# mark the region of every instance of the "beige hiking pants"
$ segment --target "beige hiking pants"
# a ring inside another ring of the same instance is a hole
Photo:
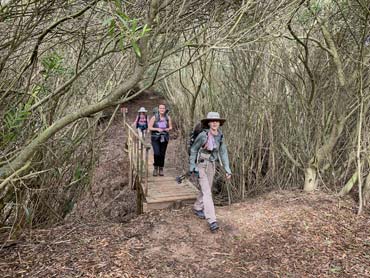
[[[215,173],[215,163],[205,160],[197,164],[197,167],[199,171],[199,179],[200,191],[196,201],[194,205],[194,210],[204,210],[205,217],[208,223],[212,223],[216,221],[216,218],[214,204],[212,196],[212,186]]]

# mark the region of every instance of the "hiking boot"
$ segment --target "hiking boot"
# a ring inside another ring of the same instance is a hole
[[[153,172],[153,176],[158,176],[158,166],[154,166]]]
[[[164,176],[163,169],[163,167],[159,167],[159,176]]]
[[[205,215],[203,210],[194,210],[196,209],[193,210],[195,215],[199,218],[201,219],[205,219]]]
[[[217,222],[213,222],[209,224],[210,231],[212,232],[212,233],[217,231],[219,228],[218,223]]]

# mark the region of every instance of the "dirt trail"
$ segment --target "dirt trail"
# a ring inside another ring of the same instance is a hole
[[[370,277],[370,213],[368,209],[363,216],[355,217],[355,202],[350,199],[343,200],[323,193],[307,194],[300,192],[274,192],[230,206],[215,208],[221,228],[219,232],[213,234],[208,231],[207,223],[193,216],[190,206],[176,210],[161,210],[134,217],[135,195],[125,184],[122,168],[126,167],[123,149],[123,132],[121,128],[122,120],[118,117],[109,129],[91,190],[65,224],[54,228],[34,230],[15,243],[0,250],[0,272],[3,277],[201,277],[217,278],[224,277]],[[150,107],[161,99],[145,93],[141,99],[130,103],[129,110],[130,118],[141,105]],[[176,146],[175,140],[168,152],[173,155]],[[91,196],[93,196],[97,206],[92,205]]]

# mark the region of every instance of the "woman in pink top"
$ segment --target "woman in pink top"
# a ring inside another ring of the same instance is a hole
[[[145,138],[146,132],[148,128],[148,121],[147,110],[143,107],[142,107],[138,110],[138,114],[135,120],[134,125],[136,127],[138,134],[140,138]]]
[[[167,147],[169,139],[169,131],[172,130],[172,122],[170,116],[166,112],[166,107],[163,103],[158,106],[158,113],[151,118],[149,122],[149,126],[148,128],[151,132],[151,141],[153,149],[154,155],[154,164],[153,177],[158,175],[162,176],[164,175],[163,170],[166,152]]]

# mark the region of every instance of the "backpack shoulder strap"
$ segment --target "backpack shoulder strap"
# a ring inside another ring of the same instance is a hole
[[[205,137],[206,139],[203,145],[202,144],[202,149],[204,147],[207,142],[208,138],[208,132],[209,134],[208,130],[203,129],[199,134],[198,136],[200,136],[203,132],[205,135]]]
[[[155,122],[156,124],[159,120],[159,114],[157,111],[154,115],[155,119]]]

